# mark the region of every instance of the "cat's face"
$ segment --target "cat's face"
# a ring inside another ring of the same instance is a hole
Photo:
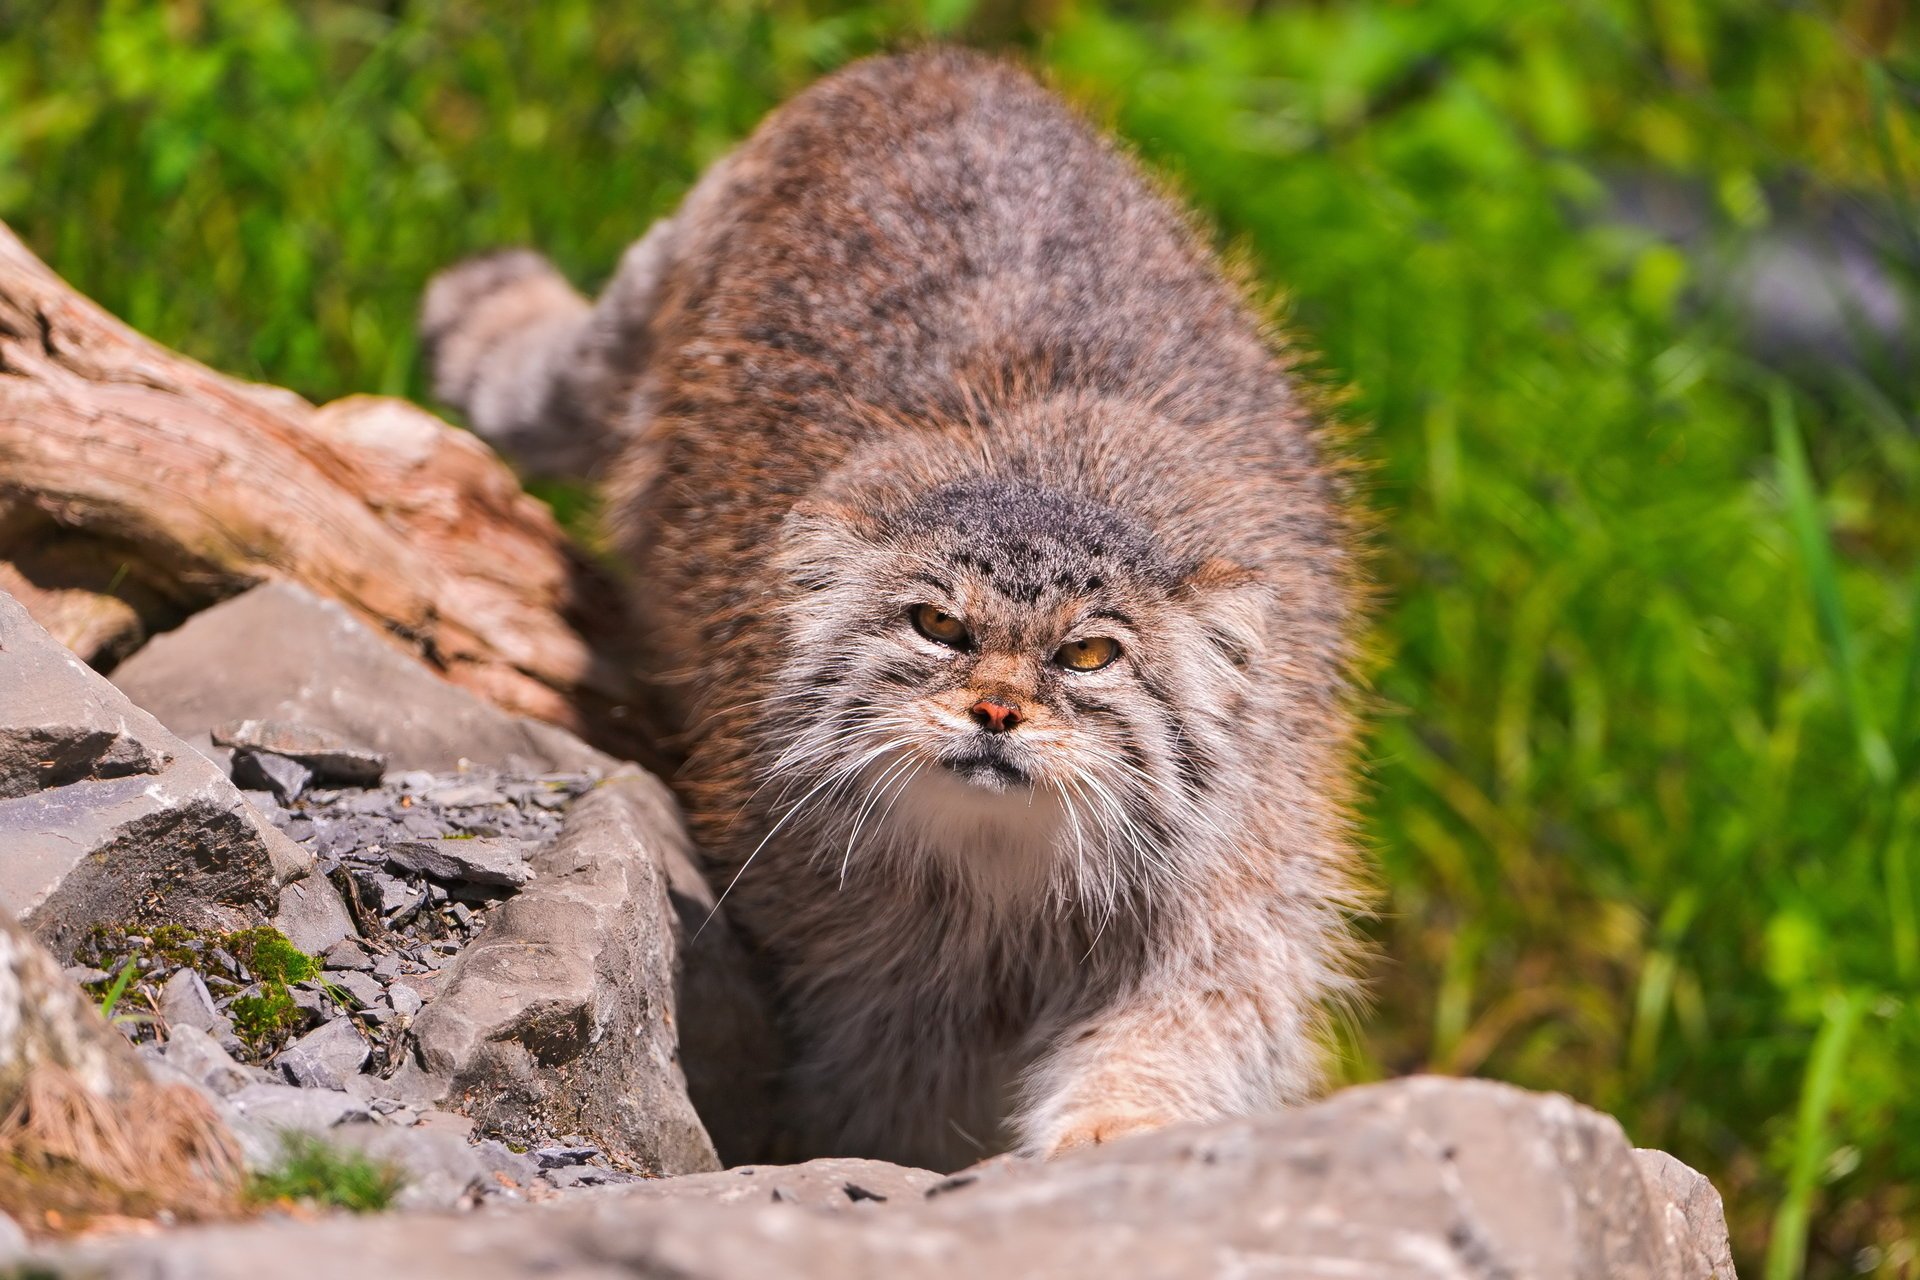
[[[1232,708],[1259,632],[1166,559],[1143,529],[1117,513],[1026,482],[982,481],[941,487],[885,520],[811,518],[784,552],[800,582],[788,610],[779,740],[770,744],[770,778],[814,809],[817,826],[844,814],[847,870],[868,853],[1012,862],[993,871],[1076,892],[1113,893],[1116,876],[1170,874],[1169,852],[1214,803],[1224,756],[1234,750]]]

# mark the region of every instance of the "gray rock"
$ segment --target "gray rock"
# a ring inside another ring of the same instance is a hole
[[[557,728],[510,715],[457,688],[359,622],[343,607],[289,583],[268,583],[192,616],[181,628],[156,638],[115,669],[114,682],[182,737],[191,739],[230,722],[249,719],[291,722],[383,755],[393,769],[451,772],[465,759],[522,772],[567,771],[610,772],[617,763]]]
[[[628,769],[584,797],[570,811],[560,837],[537,857],[532,884],[495,910],[485,930],[455,961],[451,978],[412,1024],[420,1061],[491,1135],[537,1144],[559,1133],[578,1132],[625,1162],[667,1174],[718,1167],[711,1143],[687,1095],[674,1028],[677,925],[668,903],[666,861],[670,850],[687,857],[686,839],[670,797],[655,779]]]
[[[382,1003],[386,995],[386,989],[373,975],[364,972],[349,970],[328,972],[326,979],[327,984],[348,994],[357,1005],[364,1008]]]
[[[325,969],[371,971],[374,967],[374,962],[364,947],[352,939],[346,939],[326,950],[323,959]]]
[[[268,1073],[240,1064],[206,1031],[190,1025],[173,1025],[164,1046],[166,1064],[221,1097],[227,1097],[249,1086],[278,1083]]]
[[[599,1187],[623,1185],[643,1181],[637,1176],[602,1166],[584,1165],[569,1165],[546,1171],[542,1176],[549,1185],[558,1190],[568,1190],[585,1187]]]
[[[632,1192],[637,1198],[671,1200],[677,1203],[699,1200],[725,1204],[785,1203],[818,1210],[843,1210],[856,1205],[908,1205],[925,1199],[927,1192],[947,1179],[940,1173],[861,1158],[822,1158],[794,1165],[750,1165],[650,1182]]]
[[[296,760],[253,750],[239,750],[234,753],[230,769],[232,780],[243,789],[269,792],[275,802],[282,806],[291,805],[305,793],[314,776],[308,768]]]
[[[424,1002],[419,992],[409,984],[397,982],[387,989],[387,997],[394,1010],[402,1017],[411,1018],[418,1014],[423,1006]]]
[[[181,968],[170,977],[161,989],[160,1011],[170,1028],[192,1028],[208,1034],[218,1041],[233,1035],[233,1023],[216,1009],[212,996],[200,974],[191,968]]]
[[[393,1205],[396,1210],[443,1211],[461,1208],[470,1203],[490,1180],[487,1167],[460,1133],[429,1127],[379,1126],[338,1131],[329,1138],[336,1146],[362,1153],[374,1161],[392,1166],[401,1173],[402,1183]]]
[[[343,1092],[326,1089],[301,1088],[283,1084],[249,1084],[226,1098],[231,1130],[239,1142],[247,1167],[257,1172],[271,1167],[284,1157],[288,1135],[322,1136],[337,1126],[372,1122],[372,1112],[366,1103]]]
[[[1693,1260],[1675,1256],[1666,1236],[1667,1201],[1654,1195],[1617,1123],[1564,1099],[1485,1082],[1417,1079],[1354,1089],[1293,1113],[1153,1133],[1070,1154],[1049,1164],[1015,1164],[926,1185],[932,1174],[872,1165],[850,1176],[841,1162],[709,1174],[571,1192],[554,1202],[425,1223],[391,1215],[78,1241],[39,1255],[55,1275],[157,1280],[253,1280],[265,1271],[290,1280],[360,1280],[367,1275],[460,1275],[465,1280],[499,1280],[533,1274],[568,1280],[667,1274],[686,1280],[745,1280],[765,1276],[948,1280],[994,1275],[1072,1279],[1350,1276],[1381,1280],[1525,1277],[1529,1280],[1708,1280]],[[848,1183],[887,1198],[851,1195]]]
[[[600,1156],[600,1149],[592,1146],[556,1146],[538,1147],[529,1153],[541,1169],[548,1170],[570,1165],[582,1164]]]
[[[355,934],[353,922],[338,891],[326,876],[310,875],[289,882],[281,888],[278,909],[272,923],[299,949],[311,955],[324,955],[332,947]]]
[[[87,929],[98,923],[179,923],[201,928],[230,929],[265,923],[278,884],[310,867],[311,856],[258,815],[218,767],[191,749],[41,630],[12,598],[0,594],[0,904],[21,918],[57,955],[68,956]]]
[[[493,1182],[487,1189],[514,1192],[524,1191],[538,1179],[540,1171],[538,1165],[528,1156],[515,1152],[505,1144],[488,1138],[473,1145],[473,1151],[491,1176]]]
[[[273,1061],[294,1084],[313,1089],[343,1090],[347,1078],[355,1074],[370,1055],[370,1047],[349,1019],[341,1018],[327,1023],[301,1037],[277,1055]]]
[[[444,880],[477,885],[517,888],[525,885],[533,875],[527,861],[528,848],[523,842],[507,839],[476,837],[396,842],[386,849],[388,860],[396,866]]]
[[[386,768],[386,758],[378,752],[361,747],[336,734],[302,724],[278,720],[245,719],[226,722],[209,731],[212,744],[236,749],[236,766],[241,756],[250,753],[295,763],[308,772],[311,778],[325,785],[371,787],[379,784]]]
[[[1654,1201],[1662,1208],[1668,1248],[1681,1267],[1681,1274],[1691,1277],[1733,1277],[1735,1272],[1722,1198],[1707,1178],[1665,1152],[1638,1148],[1633,1152]]]

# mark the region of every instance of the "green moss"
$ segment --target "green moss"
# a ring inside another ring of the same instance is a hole
[[[227,1009],[234,1026],[235,1032],[254,1054],[263,1056],[285,1041],[299,1024],[301,1013],[284,986],[279,984],[262,984],[262,995],[237,997]]]
[[[321,971],[318,961],[297,949],[280,931],[268,925],[226,935],[219,941],[263,984],[290,984],[313,979]]]
[[[308,1134],[287,1134],[282,1140],[281,1156],[271,1168],[250,1178],[247,1197],[257,1205],[296,1200],[361,1213],[387,1209],[405,1181],[397,1168],[358,1153],[344,1151]]]

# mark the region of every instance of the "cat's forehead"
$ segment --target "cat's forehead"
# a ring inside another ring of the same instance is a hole
[[[1121,511],[1031,481],[987,478],[945,485],[927,492],[898,518],[897,531],[919,555],[929,557],[956,577],[981,584],[1016,604],[1030,606],[1063,596],[1090,594],[1117,587],[1165,588],[1175,576],[1150,532]]]

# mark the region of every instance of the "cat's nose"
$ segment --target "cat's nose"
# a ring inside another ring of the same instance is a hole
[[[1021,723],[1024,717],[1017,706],[999,700],[983,698],[971,707],[970,714],[977,724],[991,733],[999,733],[1009,731]]]

